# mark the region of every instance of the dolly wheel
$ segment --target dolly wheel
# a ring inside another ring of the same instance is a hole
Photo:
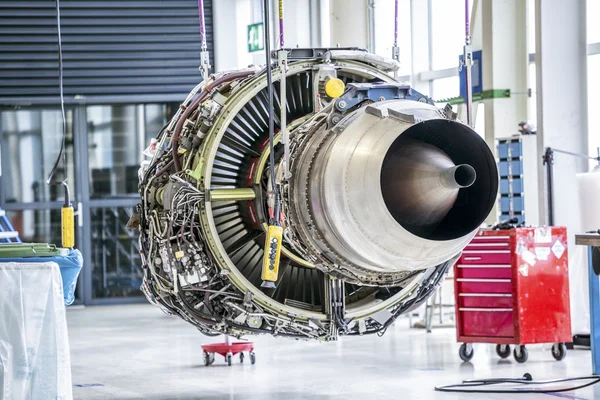
[[[245,358],[243,351],[241,354],[240,352],[240,363],[243,363],[244,362],[244,358]]]
[[[513,352],[514,357],[515,359],[518,363],[524,363],[527,361],[528,357],[528,352],[525,346],[521,345],[522,346],[516,346]]]
[[[250,359],[251,364],[254,365],[256,361],[256,356],[254,352],[253,351],[249,353]]]
[[[232,355],[231,353],[227,353],[226,358],[226,359],[228,366],[231,366],[232,364]]]
[[[206,352],[203,353],[203,358],[204,364],[205,366],[209,366],[211,364],[210,359],[210,355]]]
[[[471,344],[468,344],[464,343],[460,346],[459,351],[459,355],[461,359],[465,362],[469,362],[473,357],[474,353],[474,351]]]
[[[566,351],[567,353],[566,345],[563,343],[557,343],[553,345],[552,350],[552,354],[554,358],[558,361],[560,361],[566,357]]]
[[[503,359],[505,359],[509,357],[511,353],[511,350],[509,345],[504,345],[498,344],[496,347],[496,351],[499,357],[500,357]]]

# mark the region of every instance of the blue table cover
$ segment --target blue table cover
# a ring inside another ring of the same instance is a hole
[[[64,300],[66,306],[70,305],[74,302],[76,285],[78,276],[83,265],[83,258],[80,251],[76,249],[70,249],[67,256],[34,257],[12,258],[1,258],[0,262],[50,262],[56,262],[59,266],[63,284]]]

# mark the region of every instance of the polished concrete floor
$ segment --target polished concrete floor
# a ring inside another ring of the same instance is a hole
[[[75,399],[204,399],[208,400],[317,399],[552,399],[600,399],[600,386],[559,394],[457,394],[434,392],[434,386],[455,383],[464,379],[498,377],[518,377],[529,371],[536,380],[587,375],[591,372],[590,352],[585,350],[569,351],[566,360],[555,362],[547,346],[531,346],[527,364],[518,364],[512,359],[500,361],[491,345],[476,345],[473,362],[463,364],[458,357],[453,328],[440,328],[429,334],[421,330],[409,329],[407,320],[402,320],[383,336],[345,338],[333,343],[304,342],[266,337],[255,338],[257,359],[256,365],[242,364],[236,359],[232,367],[227,367],[221,357],[210,367],[203,366],[201,344],[216,341],[202,335],[191,326],[175,317],[170,317],[149,305],[108,306],[69,310],[68,317]]]

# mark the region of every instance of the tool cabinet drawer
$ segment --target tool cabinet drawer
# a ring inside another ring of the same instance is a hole
[[[465,250],[462,255],[459,261],[462,264],[511,264],[511,250]]]
[[[495,250],[510,250],[510,242],[503,242],[497,241],[499,242],[472,242],[464,248],[465,251],[474,251]]]
[[[461,278],[491,278],[510,279],[512,274],[511,265],[509,264],[502,265],[502,264],[497,265],[493,264],[457,264],[457,277]]]
[[[494,337],[514,337],[513,309],[509,308],[488,308],[460,307],[459,311],[461,315],[462,333],[465,336]]]
[[[501,279],[479,278],[456,278],[457,294],[464,293],[501,293],[512,294],[512,288],[511,279]]]
[[[476,236],[465,248],[466,251],[491,250],[510,250],[510,236]]]
[[[497,235],[493,236],[483,235],[478,235],[473,237],[472,241],[469,243],[499,243],[497,242],[509,243],[510,241],[511,236],[509,235]]]
[[[496,293],[461,293],[458,297],[458,307],[483,308],[512,308],[513,306],[512,294]]]

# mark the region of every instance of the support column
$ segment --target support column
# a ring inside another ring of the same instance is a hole
[[[535,0],[536,38],[536,64],[538,143],[538,158],[543,154],[546,146],[577,153],[588,154],[588,122],[587,69],[586,0],[572,0],[567,2],[560,0]],[[568,235],[571,304],[585,305],[585,298],[581,288],[586,286],[585,271],[587,265],[585,251],[578,246],[574,246],[574,235],[581,232],[582,224],[579,207],[576,173],[588,171],[588,161],[555,152],[554,163],[553,195],[554,201],[554,224],[566,226]],[[590,314],[580,306],[571,308],[571,320],[574,334],[587,333],[585,328]],[[547,202],[544,167],[540,161],[539,172],[540,207],[542,211],[542,222],[547,223]]]
[[[566,2],[562,0],[536,0],[536,52],[538,151],[538,158],[544,153],[545,146],[582,154],[588,154],[587,67],[586,22],[586,0],[574,0]],[[588,171],[587,161],[561,154],[555,154],[554,179],[554,224],[567,226],[570,244],[574,243],[574,236],[581,228],[577,194],[576,173]],[[541,221],[546,222],[547,208],[545,196],[541,196],[540,209],[544,210]],[[539,179],[539,193],[546,193],[545,179]],[[539,177],[545,177],[544,167],[539,162]]]
[[[319,17],[319,23],[320,47],[328,47],[332,46],[331,35],[331,23],[330,0],[318,0],[318,5],[320,10]]]
[[[484,99],[485,117],[485,139],[492,151],[496,153],[496,139],[511,136],[518,132],[518,126],[519,122],[526,120],[528,115],[528,65],[526,1],[507,1],[481,0],[479,6],[481,7],[482,59],[483,90],[502,89],[511,89],[511,98]],[[533,199],[534,210],[526,210],[526,221],[530,224],[538,223],[537,212],[537,200]],[[488,224],[497,220],[495,208],[488,219]],[[535,176],[525,176],[524,179],[531,179],[535,180]],[[537,194],[528,194],[529,200]]]
[[[324,11],[321,3],[327,3],[328,6],[328,1],[314,0],[309,0],[310,27],[310,43],[311,47],[323,47],[322,26],[322,16]]]
[[[491,148],[495,149],[495,139],[510,136],[518,131],[518,123],[527,119],[528,95],[527,75],[528,59],[526,28],[526,1],[504,1],[482,0],[482,28],[483,44],[482,48],[483,80],[483,90],[500,89],[511,89],[511,98],[485,99],[485,128],[486,140]]]

